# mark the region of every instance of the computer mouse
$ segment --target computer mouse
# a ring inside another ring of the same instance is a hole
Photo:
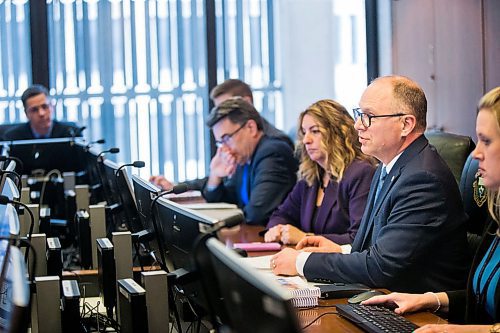
[[[379,295],[383,295],[386,294],[382,292],[377,290],[371,290],[355,295],[347,300],[348,303],[353,304],[358,304],[375,296]]]

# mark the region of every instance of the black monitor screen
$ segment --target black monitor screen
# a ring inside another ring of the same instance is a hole
[[[81,157],[82,161],[85,161],[85,169],[83,173],[84,176],[82,180],[82,184],[88,184],[91,192],[91,196],[90,198],[91,204],[96,204],[105,200],[104,198],[103,187],[99,173],[98,168],[97,155],[98,157],[99,152],[93,149],[89,149],[83,146]]]
[[[124,224],[127,226],[130,231],[134,233],[143,230],[143,227],[139,217],[132,187],[129,176],[125,167],[121,168],[115,163],[109,160],[104,160],[104,182],[105,192],[109,191],[110,193],[105,197],[109,199],[109,204],[119,204],[116,216],[115,223]]]
[[[135,175],[132,175],[132,179],[134,194],[138,212],[143,228],[153,232],[154,230],[151,217],[151,205],[153,198],[161,192],[159,188],[150,183]]]
[[[207,228],[208,229],[216,225],[218,221],[204,215],[198,211],[192,210],[174,202],[164,198],[158,199],[157,211],[159,224],[161,227],[160,232],[165,245],[164,247],[167,251],[167,257],[175,269],[183,268],[189,271],[193,269],[192,265],[191,254],[194,245],[199,236],[205,232],[201,229]]]
[[[50,171],[55,169],[61,172],[74,171],[82,171],[86,168],[79,157],[78,159],[80,147],[76,145],[73,139],[69,138],[62,138],[60,139],[21,140],[19,141],[1,142],[0,145],[9,146],[8,155],[19,158],[23,163],[23,174],[28,174],[39,173],[46,174]]]
[[[239,256],[215,238],[209,238],[206,242],[206,251],[200,251],[200,253],[206,252],[204,258],[210,260],[212,267],[206,272],[202,270],[200,274],[204,279],[205,285],[210,285],[210,279],[212,287],[215,279],[217,292],[211,291],[210,295],[219,294],[218,300],[212,300],[211,304],[220,303],[222,298],[223,309],[219,306],[214,309],[215,315],[224,320],[228,320],[224,324],[234,332],[243,333],[258,332],[263,333],[300,332],[299,322],[292,304],[290,295],[274,280],[257,271],[246,266]]]
[[[0,332],[27,332],[27,311],[29,303],[29,293],[28,282],[26,278],[26,270],[23,255],[17,247],[7,245],[7,241],[0,241],[0,270],[5,267],[5,270],[0,273],[3,278],[0,282]],[[9,252],[6,265],[4,265],[6,254],[7,246],[9,246]]]

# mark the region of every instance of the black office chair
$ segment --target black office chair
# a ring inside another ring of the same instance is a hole
[[[437,151],[447,164],[451,170],[458,184],[460,183],[460,179],[465,162],[472,151],[475,147],[475,144],[469,136],[465,136],[439,131],[432,130],[425,133],[425,135],[431,144],[435,147]]]
[[[3,140],[4,140],[4,133],[5,133],[12,128],[20,124],[16,123],[13,123],[15,124],[4,124],[0,125],[0,141]]]

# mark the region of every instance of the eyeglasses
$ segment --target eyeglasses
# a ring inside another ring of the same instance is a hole
[[[43,104],[31,107],[30,106],[27,110],[28,113],[35,113],[39,111],[39,110],[43,110],[46,111],[50,109],[51,105],[46,103]]]
[[[408,114],[402,113],[391,114],[381,115],[370,115],[366,113],[360,112],[361,108],[353,108],[353,113],[355,121],[357,121],[359,117],[364,127],[370,127],[372,118],[393,117],[397,117],[406,115]]]
[[[248,122],[246,122],[241,125],[241,126],[231,133],[223,135],[220,140],[216,140],[215,143],[215,145],[219,148],[223,146],[223,145],[227,145],[230,139],[242,129],[247,123]]]

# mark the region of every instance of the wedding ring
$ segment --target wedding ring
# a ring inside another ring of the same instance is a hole
[[[275,267],[276,269],[276,264],[274,258],[271,262],[273,270]]]

